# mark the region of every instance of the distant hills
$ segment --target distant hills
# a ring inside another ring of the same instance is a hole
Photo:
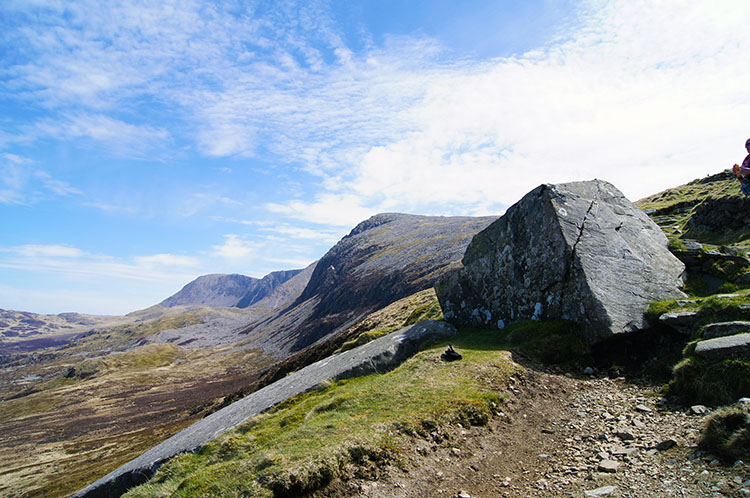
[[[268,296],[278,287],[302,271],[301,269],[272,272],[261,279],[238,274],[212,274],[201,276],[185,285],[180,291],[161,302],[161,306],[170,307],[192,305],[201,305],[215,307],[230,307],[247,308]]]

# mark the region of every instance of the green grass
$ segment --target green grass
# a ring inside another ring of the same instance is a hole
[[[178,456],[161,468],[150,482],[130,491],[127,497],[178,496],[293,496],[324,485],[334,477],[374,472],[384,461],[399,462],[407,453],[403,447],[410,437],[426,436],[436,427],[452,422],[481,425],[487,423],[493,404],[502,403],[497,389],[518,367],[511,360],[507,347],[517,341],[542,347],[533,329],[551,327],[545,322],[535,322],[503,331],[467,330],[449,341],[464,355],[462,361],[447,363],[439,359],[447,344],[437,344],[421,352],[391,372],[336,382],[322,389],[294,397],[267,413],[256,417],[205,446],[196,453]]]
[[[437,300],[418,307],[413,311],[406,320],[403,325],[406,326],[412,325],[420,321],[431,320],[443,320],[443,314],[439,302]]]
[[[414,324],[420,321],[429,320],[443,320],[443,315],[439,303],[436,298],[430,301],[413,309],[409,315],[400,326],[393,326],[366,331],[358,335],[356,338],[346,342],[335,352],[337,353],[347,351],[368,343],[383,336],[400,329]]]
[[[686,404],[700,403],[710,405],[724,405],[734,402],[741,397],[750,396],[750,361],[738,359],[728,359],[720,361],[712,361],[697,357],[689,356],[676,365],[674,369],[674,378],[667,388],[667,393],[677,397]]]
[[[647,312],[647,317],[652,324],[658,323],[658,317],[663,313],[674,311],[698,311],[698,319],[694,330],[683,351],[684,358],[673,367],[673,378],[666,388],[667,394],[678,398],[686,404],[701,403],[711,405],[722,405],[736,401],[739,397],[750,396],[750,361],[738,359],[729,359],[721,361],[708,360],[694,356],[694,351],[702,333],[704,326],[713,323],[740,320],[749,320],[750,310],[743,309],[743,305],[750,304],[750,294],[744,291],[733,297],[710,296],[699,302],[688,303],[680,307],[675,300],[652,302]]]
[[[688,309],[684,307],[680,307],[677,302],[677,300],[665,300],[661,301],[653,301],[645,313],[646,318],[651,325],[655,325],[659,323],[659,317],[664,314],[675,311],[687,311]]]
[[[129,346],[144,338],[169,329],[179,329],[187,326],[201,323],[207,310],[202,309],[196,309],[177,313],[156,318],[151,318],[129,324],[102,329],[97,329],[92,333],[75,341],[64,348],[70,352],[88,352]]]
[[[128,498],[166,496],[184,497],[203,496],[296,496],[323,486],[336,477],[375,477],[385,462],[400,464],[408,457],[411,437],[426,437],[446,424],[459,422],[465,425],[482,425],[488,422],[493,407],[503,402],[498,392],[508,377],[520,367],[512,361],[508,348],[517,348],[534,357],[554,362],[587,352],[588,347],[573,324],[563,321],[537,322],[530,321],[511,326],[503,331],[466,329],[449,341],[463,356],[463,360],[448,363],[439,359],[446,346],[445,342],[430,346],[391,372],[335,382],[312,392],[296,396],[211,442],[195,453],[178,456],[163,466],[149,482],[130,491]]]
[[[662,229],[670,239],[683,238],[695,238],[702,241],[717,243],[725,243],[724,238],[728,238],[730,243],[739,241],[731,234],[688,234],[689,221],[695,207],[708,199],[727,198],[740,196],[738,183],[731,173],[724,172],[709,178],[696,180],[684,185],[672,188],[639,201],[635,204],[642,210],[653,210],[651,217]],[[707,236],[712,240],[703,240]]]
[[[51,390],[77,382],[98,377],[113,372],[151,371],[151,369],[171,365],[181,354],[179,346],[171,344],[150,344],[125,352],[116,352],[101,358],[85,360],[67,367],[63,373],[43,384],[42,389]]]
[[[750,304],[750,294],[747,290],[737,291],[737,296],[729,297],[720,297],[713,295],[704,298],[696,302],[686,302],[682,305],[678,304],[678,300],[668,300],[652,302],[645,314],[648,321],[653,325],[658,325],[661,314],[680,311],[680,312],[697,311],[699,314],[695,332],[701,331],[702,326],[712,323],[750,319],[750,310],[742,307]],[[693,340],[698,337],[694,334]]]
[[[386,335],[399,329],[399,327],[390,327],[385,329],[371,330],[362,333],[352,340],[344,342],[340,348],[335,352],[337,353],[344,352],[368,343]]]
[[[575,323],[564,320],[551,320],[542,322],[530,320],[518,323],[508,328],[506,339],[508,347],[517,347],[529,355],[545,363],[556,364],[573,364],[586,357],[590,352],[590,346],[579,332],[579,328]]]

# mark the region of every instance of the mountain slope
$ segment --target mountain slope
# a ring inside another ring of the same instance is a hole
[[[4,400],[3,433],[19,435],[0,445],[8,463],[1,470],[11,494],[22,496],[29,490],[37,496],[61,496],[92,481],[176,432],[182,425],[201,416],[238,392],[251,392],[338,349],[344,339],[362,332],[358,325],[370,312],[427,288],[447,269],[457,264],[472,236],[495,218],[443,218],[393,214],[377,216],[359,225],[327,254],[326,264],[339,270],[334,280],[315,263],[274,288],[268,295],[244,309],[233,307],[215,309],[195,305],[164,307],[158,305],[127,315],[127,322],[114,328],[98,327],[65,349],[46,350],[6,365],[5,383],[0,383],[0,399]],[[423,300],[411,300],[387,315],[411,316],[427,303]],[[110,369],[107,365],[121,364],[123,355],[133,360],[133,368]],[[238,335],[241,320],[255,323]],[[247,294],[236,291],[233,298],[238,303]],[[64,459],[52,451],[64,447]],[[29,416],[36,422],[28,426]],[[304,348],[317,340],[315,347]]]
[[[736,177],[729,169],[719,173],[695,180],[683,185],[671,188],[640,200],[634,203],[643,210],[662,228],[669,238],[692,239],[709,244],[750,246],[750,224],[747,220],[747,213],[750,213],[750,198],[741,195]]]
[[[237,274],[212,274],[201,276],[185,285],[180,291],[164,300],[160,304],[165,307],[170,307],[188,305],[202,305],[216,307],[236,307],[245,308],[252,305],[266,297],[276,288],[303,270],[288,270],[273,272],[260,279]]]
[[[258,299],[259,295],[253,294],[252,299],[246,295],[236,306],[242,308],[250,306],[256,308],[279,308],[287,306],[296,300],[306,287],[315,268],[317,261],[302,270],[292,270],[294,275],[282,282],[277,284],[271,291],[265,294],[262,298]],[[288,273],[286,272],[275,272],[265,277],[270,277],[276,273]]]
[[[284,354],[300,350],[325,337],[333,336],[352,326],[368,314],[397,300],[430,287],[448,270],[458,265],[468,244],[473,236],[492,222],[497,217],[436,217],[389,213],[377,215],[361,223],[326,253],[317,264],[305,289],[292,305],[245,329],[242,333],[266,350]]]

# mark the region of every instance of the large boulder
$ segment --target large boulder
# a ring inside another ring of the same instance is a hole
[[[459,324],[501,328],[509,323],[529,319],[563,318],[578,322],[587,338],[593,343],[616,334],[648,327],[644,314],[652,300],[685,298],[680,289],[684,265],[668,251],[666,238],[661,229],[612,185],[600,180],[536,187],[508,210],[506,214],[474,237],[463,258],[463,268],[450,273],[435,286],[446,320]]]

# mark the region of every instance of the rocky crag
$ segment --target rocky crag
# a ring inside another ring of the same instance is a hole
[[[557,185],[543,185],[530,192],[489,227],[475,236],[463,259],[463,267],[440,281],[436,288],[446,319],[457,324],[501,328],[510,323],[531,319],[563,318],[579,323],[588,340],[595,342],[617,334],[635,331],[648,327],[644,314],[652,301],[685,297],[680,288],[684,265],[668,251],[666,237],[656,224],[630,202],[611,183],[595,180]]]
[[[359,224],[319,260],[305,289],[292,305],[246,328],[242,333],[265,350],[285,354],[303,349],[322,339],[332,337],[348,329],[370,313],[402,298],[431,287],[449,270],[456,267],[473,236],[494,221],[496,217],[437,217],[388,213],[375,216]]]

